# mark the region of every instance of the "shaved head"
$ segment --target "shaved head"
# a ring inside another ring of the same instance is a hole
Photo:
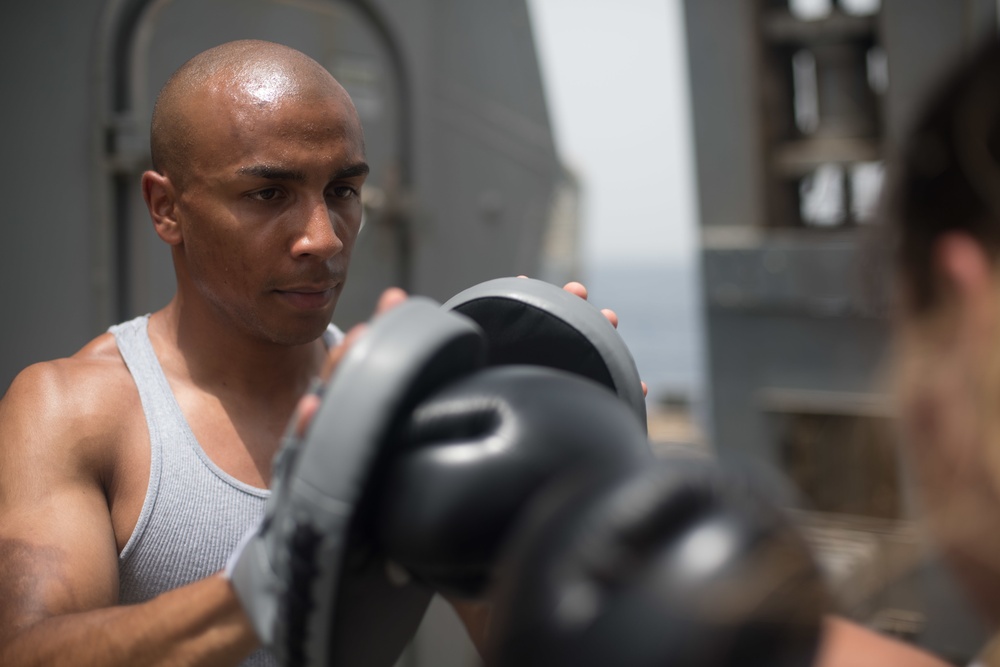
[[[293,346],[315,341],[327,327],[345,282],[350,259],[363,216],[361,193],[368,174],[361,121],[347,93],[320,64],[294,49],[264,41],[236,41],[205,51],[184,64],[164,85],[154,109],[151,132],[153,168],[142,173],[142,191],[157,235],[170,245],[178,286],[176,299],[194,319],[214,322],[261,342]]]
[[[243,117],[289,101],[320,100],[324,98],[347,107],[357,127],[348,129],[361,131],[350,97],[330,73],[314,60],[299,51],[276,43],[254,40],[241,40],[220,45],[199,54],[180,67],[170,78],[161,90],[154,108],[151,127],[151,154],[154,169],[180,184],[189,173],[191,157],[199,145],[199,127],[204,119],[206,101],[211,99],[219,109],[236,117]]]

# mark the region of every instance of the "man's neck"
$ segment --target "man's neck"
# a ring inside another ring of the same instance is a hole
[[[208,392],[241,393],[248,397],[260,395],[298,397],[304,392],[312,378],[318,374],[326,350],[321,337],[300,345],[283,345],[256,337],[210,314],[196,312],[175,299],[166,308],[153,314],[150,323],[150,335],[164,366]]]

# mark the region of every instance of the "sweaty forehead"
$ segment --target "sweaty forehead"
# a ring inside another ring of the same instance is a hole
[[[232,111],[238,114],[253,113],[254,109],[266,113],[282,105],[305,104],[319,104],[344,116],[343,122],[349,122],[354,114],[353,106],[347,93],[333,77],[312,60],[285,59],[263,59],[232,63],[216,70],[197,85],[195,94],[188,96],[188,101],[197,115],[204,111],[200,106],[210,105],[223,111]]]
[[[272,62],[250,63],[233,75],[232,82],[249,98],[263,104],[272,104],[290,96],[295,96],[301,92],[302,84],[296,76],[286,67]]]
[[[163,89],[154,111],[152,134],[154,163],[159,155],[167,171],[188,171],[190,157],[204,141],[261,129],[261,122],[277,113],[295,109],[322,113],[326,120],[320,124],[336,123],[346,137],[357,138],[363,152],[363,138],[359,119],[347,93],[325,69],[306,55],[287,47],[266,42],[244,41],[222,45],[197,56],[179,69]],[[315,113],[304,113],[316,119]]]

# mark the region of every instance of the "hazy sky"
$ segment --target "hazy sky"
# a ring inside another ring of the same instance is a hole
[[[599,261],[679,261],[691,258],[694,251],[695,201],[682,0],[528,0],[550,111],[562,160],[579,175],[584,185],[584,260],[589,264]]]

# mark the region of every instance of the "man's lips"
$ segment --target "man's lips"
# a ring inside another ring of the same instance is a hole
[[[335,292],[336,284],[327,286],[301,286],[275,290],[281,298],[296,308],[308,310],[322,308],[329,305]]]

